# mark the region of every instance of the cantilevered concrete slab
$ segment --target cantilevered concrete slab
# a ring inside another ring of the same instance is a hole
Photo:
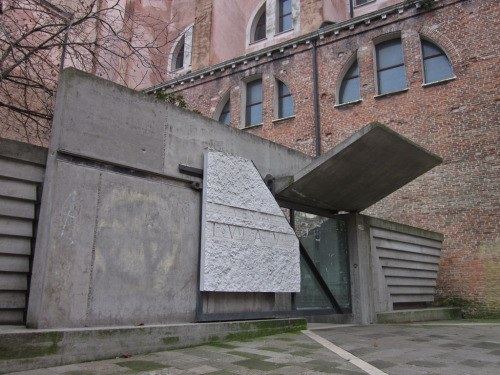
[[[318,158],[288,180],[288,184],[284,186],[277,186],[276,197],[279,201],[333,211],[360,212],[441,163],[442,159],[379,123],[374,122],[369,124],[343,142]]]

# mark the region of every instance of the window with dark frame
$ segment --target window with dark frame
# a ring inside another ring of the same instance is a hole
[[[266,38],[266,12],[264,11],[259,18],[256,24],[255,30],[253,38],[253,42],[261,40]]]
[[[228,125],[230,124],[230,100],[229,98],[223,108],[219,117],[219,121],[224,123]]]
[[[428,40],[423,39],[421,40],[424,75],[424,83],[431,83],[455,77],[454,76],[452,66],[450,61],[444,51],[436,45]]]
[[[400,38],[395,39],[391,39],[380,43],[376,45],[376,56],[377,72],[378,92],[379,95],[403,90],[407,88],[406,73],[402,43]]]
[[[283,32],[292,29],[293,25],[292,24],[292,0],[279,0],[279,32]]]
[[[359,72],[358,63],[357,59],[354,60],[344,76],[342,80],[339,92],[339,104],[347,103],[359,100],[361,98],[360,91],[360,87]]]
[[[291,92],[287,86],[282,82],[278,80],[277,82],[278,84],[278,118],[283,118],[290,117],[294,115],[294,111],[293,98]]]
[[[262,79],[257,79],[246,84],[246,106],[245,127],[260,124],[262,123],[262,100],[263,96],[262,85]]]
[[[176,70],[180,69],[184,67],[184,57],[185,43],[185,39],[183,36],[181,40],[179,43],[180,43],[180,47],[178,47],[178,50],[176,55],[175,56],[175,64],[174,69]]]

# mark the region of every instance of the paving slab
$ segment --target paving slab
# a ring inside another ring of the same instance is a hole
[[[497,375],[500,364],[500,323],[480,324],[451,323],[431,323],[396,325],[345,326],[333,325],[311,326],[315,333],[335,346],[347,351],[379,372],[364,370],[341,357],[303,333],[282,334],[241,341],[231,341],[122,358],[61,366],[15,373],[10,375],[119,375],[123,374],[158,375],[256,375],[260,374],[275,375],[315,374],[364,375],[474,375]]]

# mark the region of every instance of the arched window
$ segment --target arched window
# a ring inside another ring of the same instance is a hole
[[[214,115],[214,119],[226,124],[226,125],[230,125],[231,109],[231,101],[230,99],[231,89],[228,89],[221,99],[215,111]]]
[[[174,70],[182,69],[184,67],[184,63],[185,43],[185,38],[183,35],[182,38],[178,44],[178,48],[175,52],[174,58],[175,62]]]
[[[189,68],[191,65],[192,37],[193,37],[193,25],[190,25],[180,34],[175,42],[174,46],[171,53],[169,57],[169,70],[173,72],[179,70]]]
[[[265,4],[264,4],[257,14],[255,18],[253,27],[252,28],[253,32],[252,33],[252,37],[251,42],[254,42],[262,40],[266,38],[266,13]]]
[[[301,0],[261,0],[255,7],[249,19],[246,29],[246,39],[247,47],[254,49],[250,44],[265,40],[268,42],[272,41],[276,38],[284,38],[281,34],[292,30],[296,31],[300,31],[300,4]]]
[[[359,71],[357,58],[355,55],[353,60],[349,61],[349,67],[344,74],[340,83],[340,88],[338,94],[338,104],[342,104],[356,101],[361,99],[360,90],[360,86]]]
[[[294,116],[294,109],[293,98],[291,92],[287,86],[280,80],[276,80],[275,99],[275,117],[279,119]]]
[[[425,39],[421,39],[422,54],[424,74],[424,83],[431,83],[455,77],[454,76],[452,66],[448,57],[442,49],[433,43]]]
[[[219,121],[224,123],[228,125],[230,124],[230,100],[228,96],[226,103],[222,108],[221,112],[219,116]]]
[[[278,0],[279,4],[278,9],[278,31],[283,32],[292,29],[293,25],[292,24],[292,0]]]
[[[247,82],[245,91],[246,95],[245,106],[245,127],[256,125],[262,123],[263,96],[262,79],[259,78],[252,81]]]
[[[379,95],[399,91],[407,88],[406,73],[403,50],[402,43],[400,38],[390,39],[379,43],[375,46],[376,54],[378,93]]]

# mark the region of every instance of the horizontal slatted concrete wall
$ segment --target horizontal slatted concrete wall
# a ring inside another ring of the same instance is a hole
[[[37,190],[43,181],[47,149],[4,139],[0,139],[0,324],[23,324],[29,279],[31,254],[36,205],[37,201]]]
[[[379,228],[371,228],[372,239],[383,273],[392,304],[405,303],[414,303],[433,302],[434,298],[442,245],[441,241]]]

